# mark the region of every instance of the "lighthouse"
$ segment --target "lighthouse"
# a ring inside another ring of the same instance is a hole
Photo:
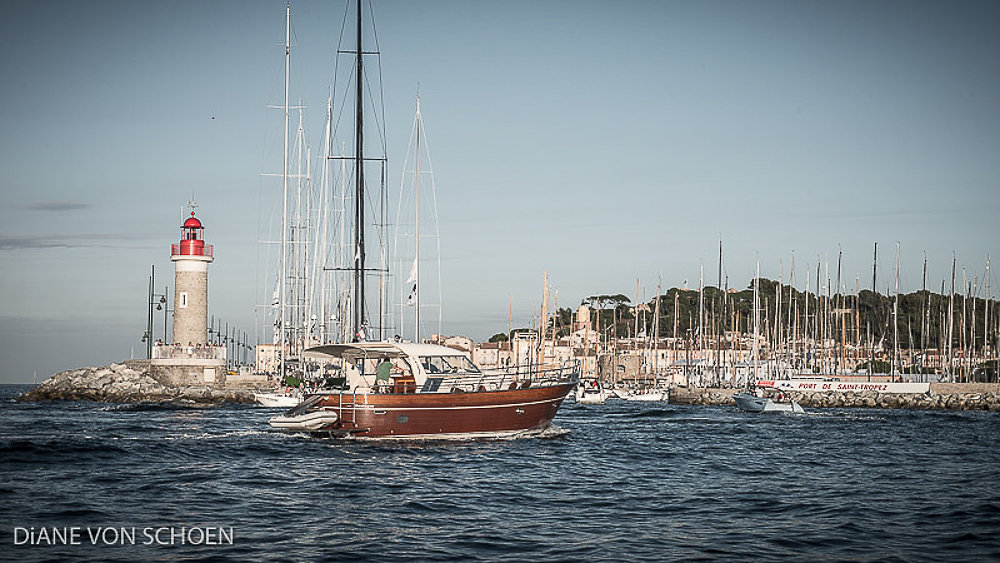
[[[208,341],[207,325],[208,309],[208,266],[214,259],[212,246],[204,243],[204,227],[193,211],[181,226],[181,239],[179,243],[171,245],[171,258],[175,266],[175,285],[173,333],[175,342],[182,346],[193,345],[206,345]]]
[[[179,242],[171,245],[171,258],[175,266],[175,277],[173,342],[154,346],[150,366],[150,375],[162,384],[179,387],[197,385],[219,386],[226,383],[226,347],[209,345],[207,316],[208,306],[208,266],[214,259],[212,246],[204,243],[204,226],[195,216],[193,203],[190,215],[181,226],[181,237]]]

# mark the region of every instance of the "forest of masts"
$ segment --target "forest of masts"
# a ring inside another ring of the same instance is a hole
[[[858,278],[852,292],[842,291],[839,269],[834,280],[817,266],[814,286],[807,280],[803,292],[797,289],[793,278],[785,283],[755,276],[745,290],[728,289],[728,279],[718,287],[700,285],[699,289],[671,289],[646,302],[639,302],[637,281],[636,306],[624,294],[591,296],[581,301],[590,307],[590,337],[585,337],[583,355],[617,355],[646,351],[645,357],[656,358],[665,349],[674,362],[654,367],[648,359],[642,369],[646,372],[666,373],[672,370],[698,370],[701,375],[721,382],[739,363],[763,377],[785,377],[797,374],[888,374],[918,381],[935,379],[955,381],[996,380],[1000,310],[990,294],[989,259],[984,276],[969,277],[964,268],[957,272],[953,259],[951,282],[942,281],[939,294],[927,289],[925,260],[923,289],[903,295],[898,292],[898,272],[895,292],[878,293],[874,267],[871,289],[861,289]],[[539,345],[541,349],[580,329],[570,308],[551,308]],[[493,339],[506,340],[502,333]]]

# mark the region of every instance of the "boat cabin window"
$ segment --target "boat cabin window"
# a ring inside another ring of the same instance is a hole
[[[421,356],[420,359],[422,366],[427,374],[447,373],[480,373],[480,371],[469,359],[462,355],[447,356]]]
[[[421,392],[425,393],[436,392],[438,391],[442,382],[442,377],[428,377],[423,386]]]

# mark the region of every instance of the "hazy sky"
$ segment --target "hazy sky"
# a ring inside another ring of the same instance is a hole
[[[595,293],[633,293],[637,277],[648,299],[657,284],[697,286],[700,265],[714,285],[720,237],[731,286],[746,287],[759,257],[763,276],[787,279],[793,251],[799,288],[819,261],[835,269],[838,249],[844,250],[844,286],[870,285],[873,242],[879,241],[879,285],[892,282],[896,240],[900,241],[902,290],[919,289],[925,250],[932,289],[949,276],[953,251],[970,279],[979,278],[1000,234],[1000,5],[995,2],[780,2],[386,1],[375,2],[385,99],[390,186],[398,186],[418,85],[437,184],[443,263],[445,332],[483,339],[506,328],[508,298],[513,298],[515,324],[525,325],[539,303],[544,270],[565,307]],[[217,257],[210,270],[210,311],[252,331],[259,282],[267,266],[257,263],[259,219],[277,200],[281,184],[260,174],[280,171],[280,112],[266,106],[282,102],[284,2],[6,1],[0,21],[0,291],[0,382],[39,380],[57,370],[142,356],[149,266],[156,264],[158,292],[173,281],[168,245],[177,240],[180,210],[193,194]],[[311,0],[293,3],[292,97],[307,105],[306,132],[317,148],[345,5]]]

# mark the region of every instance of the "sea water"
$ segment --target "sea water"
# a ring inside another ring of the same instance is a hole
[[[355,560],[659,561],[700,559],[759,560],[981,561],[1000,557],[1000,413],[855,409],[813,409],[806,415],[742,413],[733,407],[687,406],[609,400],[604,406],[564,404],[552,429],[539,438],[472,442],[384,442],[334,441],[272,431],[266,421],[278,411],[242,406],[109,405],[86,402],[18,403],[10,400],[27,386],[1,386],[0,397],[0,558],[23,561],[88,559]]]

